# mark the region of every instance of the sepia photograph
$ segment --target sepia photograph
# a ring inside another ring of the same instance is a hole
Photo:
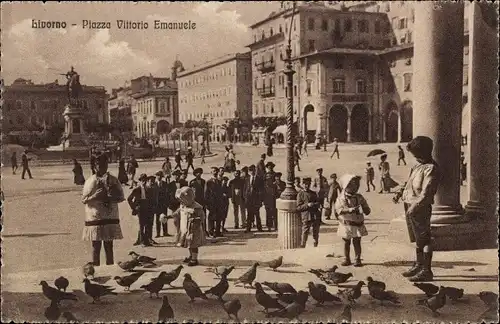
[[[499,4],[489,1],[260,1],[58,2],[2,2],[0,11],[1,163],[0,185],[1,241],[1,321],[51,323],[191,323],[206,322],[247,323],[320,322],[343,323],[499,323],[499,231]]]

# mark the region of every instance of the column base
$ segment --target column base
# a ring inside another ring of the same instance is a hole
[[[462,206],[459,204],[454,206],[444,205],[433,205],[432,211],[431,224],[447,224],[462,223],[468,221],[464,216],[464,211]]]
[[[465,213],[471,218],[482,218],[486,215],[486,210],[481,202],[473,200],[469,200],[471,201],[468,201],[465,207]]]
[[[498,248],[498,220],[492,217],[493,221],[486,221],[479,219],[470,219],[462,216],[462,223],[440,224],[432,223],[431,229],[433,240],[433,249],[436,251],[453,251],[468,250],[489,249]],[[389,238],[397,243],[410,244],[406,222],[404,215],[391,220],[389,228]]]
[[[278,212],[278,238],[280,249],[298,249],[301,245],[301,228],[302,224],[301,219],[296,209],[296,200],[289,200],[280,199],[276,200]]]

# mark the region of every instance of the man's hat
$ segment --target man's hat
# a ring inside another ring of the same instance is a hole
[[[247,166],[243,166],[241,169],[242,172],[244,172],[248,171],[249,168]]]
[[[226,168],[222,167],[217,168],[220,170],[218,171],[223,171],[224,173],[225,169]]]
[[[241,173],[241,171],[236,169],[234,172],[235,173]]]
[[[194,175],[199,174],[203,174],[203,169],[201,168],[198,168],[194,169],[193,173]]]
[[[164,172],[161,170],[158,171],[154,174],[157,176],[163,177],[164,176]]]
[[[311,178],[312,177],[305,177],[302,179],[303,183],[310,182],[312,181]]]
[[[151,175],[152,176],[148,176],[147,179],[148,180],[150,180],[155,181],[155,179],[156,181],[155,176]]]
[[[147,180],[148,177],[147,174],[143,173],[139,176],[138,180],[140,181],[144,181]]]
[[[261,155],[261,159],[265,159],[266,158],[266,154],[264,153],[262,154]]]
[[[248,169],[248,170],[253,171],[257,170],[256,169],[255,164],[254,166],[253,164],[249,166]]]
[[[270,167],[268,168],[274,168],[275,166],[276,165],[272,162],[267,162],[265,166],[266,168]]]
[[[275,175],[277,177],[281,177],[282,175],[282,173],[280,172],[276,172]]]
[[[368,164],[366,165],[371,165],[371,162],[369,161],[365,162]]]
[[[218,173],[219,169],[218,167],[211,167],[212,172],[213,171],[217,171]]]
[[[176,170],[172,172],[172,175],[175,176],[180,176],[181,175],[181,171],[180,170]]]
[[[97,163],[104,162],[109,162],[108,156],[104,154],[100,154],[96,156],[96,159]]]
[[[322,172],[323,170],[323,168],[319,168],[315,170],[318,172]]]
[[[229,178],[225,176],[221,179],[224,181],[229,181]]]
[[[337,174],[336,173],[332,173],[330,176],[331,179],[332,177],[332,179],[337,177]]]

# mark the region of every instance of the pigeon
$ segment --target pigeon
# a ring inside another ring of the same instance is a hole
[[[131,261],[118,262],[119,267],[124,270],[127,271],[131,271],[136,267],[142,264],[137,260],[129,260]]]
[[[91,283],[88,279],[84,279],[83,281],[86,294],[93,298],[92,304],[93,303],[97,302],[95,301],[100,301],[100,297],[107,295],[117,295],[117,293],[112,291],[116,289],[115,288],[110,286],[107,286],[96,284]]]
[[[172,308],[166,295],[164,295],[162,305],[159,311],[158,316],[158,322],[167,322],[174,319],[174,313]]]
[[[82,271],[83,269],[83,273],[85,277],[85,278],[90,277],[94,278],[95,273],[95,269],[92,262],[88,262],[88,263],[84,265]]]
[[[61,314],[61,311],[58,305],[57,301],[53,300],[49,306],[46,309],[44,313],[45,316],[48,320],[53,322],[54,321],[58,320]]]
[[[130,275],[121,277],[116,275],[113,279],[117,282],[118,285],[125,287],[125,290],[130,290],[130,286],[140,278],[145,272],[143,271],[138,271],[140,272],[135,272]]]
[[[251,286],[249,287],[253,287],[252,284],[256,277],[257,267],[260,265],[257,262],[253,264],[250,269],[249,269],[235,281],[235,284],[239,283],[243,283],[243,286],[244,288],[247,284]]]
[[[137,260],[139,262],[143,265],[147,265],[149,264],[156,265],[156,263],[154,262],[156,259],[157,258],[147,257],[149,256],[140,255],[133,251],[132,251],[128,254],[132,256],[133,260]]]
[[[421,282],[423,283],[414,283],[413,285],[418,288],[423,292],[425,293],[427,297],[430,297],[438,293],[439,289],[439,287],[433,284],[429,283]]]
[[[287,304],[292,304],[295,300],[296,302],[297,294],[282,294],[277,296],[278,300]]]
[[[298,319],[298,316],[304,312],[308,296],[308,293],[304,291],[298,291],[296,301],[288,305],[284,308],[266,314],[266,317],[275,317],[291,319]]]
[[[224,273],[227,277],[230,274],[235,267],[233,266],[227,267],[223,266],[219,266],[219,267],[208,268],[204,271],[207,272],[213,273],[220,278]]]
[[[453,287],[446,286],[444,287],[443,288],[444,292],[448,298],[452,300],[452,301],[456,301],[464,296],[464,289],[461,289]]]
[[[208,298],[202,291],[198,285],[192,278],[190,274],[186,273],[184,276],[183,287],[186,292],[186,293],[190,298],[190,303],[194,302],[195,298],[201,298],[207,300]]]
[[[329,271],[326,271],[318,269],[310,269],[309,272],[315,274],[319,279],[328,284],[333,285],[338,285],[338,284],[346,282],[351,276],[352,278],[352,273],[348,273],[346,274],[338,272],[336,272],[336,266],[335,266]]]
[[[376,289],[368,290],[371,297],[380,301],[381,301],[382,306],[384,301],[389,301],[394,304],[401,304],[398,297],[395,292]]]
[[[140,288],[142,288],[149,292],[150,293],[150,297],[151,299],[154,293],[158,299],[159,297],[159,292],[163,289],[164,285],[164,283],[162,279],[160,278],[161,274],[160,272],[160,276],[156,278],[152,279],[153,280],[149,283],[145,285],[140,286]]]
[[[478,295],[481,300],[485,303],[485,305],[491,308],[491,307],[495,307],[496,308],[498,304],[498,294],[495,293],[491,291],[481,291]]]
[[[255,287],[256,289],[255,296],[257,303],[263,307],[265,313],[268,313],[268,309],[283,309],[284,307],[278,301],[278,300],[272,297],[263,290],[262,286],[259,282],[255,282]]]
[[[364,284],[365,286],[365,282],[361,281],[359,281],[354,288],[351,289],[344,292],[347,298],[351,303],[355,303],[357,299],[361,296],[361,289]]]
[[[238,299],[233,299],[235,300],[230,300],[226,302],[223,302],[222,305],[223,309],[225,310],[228,315],[230,319],[232,319],[231,315],[235,316],[235,318],[239,323],[238,313],[242,306],[240,300]]]
[[[309,292],[310,296],[317,302],[315,306],[321,306],[326,302],[341,302],[341,299],[327,291],[325,286],[323,285],[317,285],[312,282],[308,283]]]
[[[180,265],[173,270],[169,272],[166,272],[162,271],[158,277],[163,283],[170,286],[171,287],[175,287],[170,284],[178,278],[183,267],[184,266]]]
[[[217,296],[219,300],[223,301],[222,297],[227,291],[229,287],[228,281],[226,275],[222,275],[220,282],[213,287],[205,291],[205,295],[210,295]]]
[[[444,290],[442,286],[441,286],[437,294],[421,301],[419,301],[419,304],[423,305],[430,309],[435,317],[439,315],[438,310],[443,307],[446,303],[446,295]]]
[[[372,289],[384,290],[386,289],[386,285],[384,282],[375,280],[370,276],[369,275],[366,279],[368,284],[367,285],[367,286],[369,290]]]
[[[294,294],[298,293],[297,292],[296,290],[291,284],[287,283],[269,282],[265,281],[261,284],[268,287],[280,295],[287,293]]]
[[[73,323],[77,323],[81,322],[71,313],[72,312],[66,311],[62,313],[62,315],[66,320],[68,322]]]
[[[280,256],[276,259],[272,260],[269,262],[268,263],[269,268],[270,268],[274,271],[276,271],[283,263],[283,256]]]
[[[335,322],[338,323],[351,323],[352,321],[352,316],[351,305],[347,304],[349,305],[345,305],[342,312],[338,318]]]
[[[58,288],[56,289],[63,290],[65,293],[68,286],[69,286],[69,282],[68,279],[62,276],[58,278],[54,281],[54,285]]]
[[[50,300],[56,302],[58,305],[61,300],[77,300],[77,296],[75,294],[64,292],[59,291],[59,290],[48,285],[49,284],[45,281],[41,281],[40,284],[42,287],[42,291],[44,295],[45,296]]]

